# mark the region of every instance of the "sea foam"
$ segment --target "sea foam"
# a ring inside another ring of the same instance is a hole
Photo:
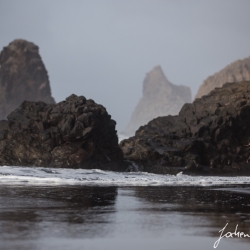
[[[162,175],[143,172],[119,172],[105,171],[97,169],[85,170],[87,169],[72,169],[52,168],[30,167],[4,166],[0,168],[0,184],[9,185],[83,185],[108,186],[180,186],[211,186],[218,185],[241,184],[250,184],[250,177],[245,176],[231,177],[205,176],[191,176],[180,173],[176,175]]]

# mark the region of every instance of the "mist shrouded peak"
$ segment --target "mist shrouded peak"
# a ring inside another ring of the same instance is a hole
[[[143,96],[140,100],[133,113],[130,121],[127,127],[124,132],[127,135],[133,135],[138,128],[142,125],[146,124],[151,120],[159,116],[174,115],[178,114],[179,111],[184,103],[191,102],[191,92],[189,87],[183,86],[178,86],[171,83],[167,78],[162,70],[161,66],[157,65],[159,66],[154,67],[151,71],[147,73],[145,78],[143,82]]]
[[[199,89],[195,97],[195,98],[199,98],[204,95],[206,95],[211,91],[217,87],[222,87],[225,83],[230,82],[234,82],[249,81],[250,79],[250,56],[242,60],[238,60],[226,66],[225,68],[211,76],[208,77],[202,84],[199,88]]]
[[[155,66],[150,72],[147,73],[145,78],[143,82],[143,96],[150,98],[150,97],[154,97],[155,94],[165,88],[170,88],[172,84],[169,82],[167,78],[164,74],[160,65]]]

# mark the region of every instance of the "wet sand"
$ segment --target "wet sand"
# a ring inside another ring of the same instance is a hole
[[[238,223],[238,231],[250,234],[250,189],[247,185],[224,187],[169,187],[165,186],[153,187],[124,187],[50,186],[10,186],[0,185],[0,249],[27,249],[31,250],[50,249],[97,249],[104,250],[129,249],[144,250],[173,249],[212,249],[215,242],[219,237],[219,230],[229,223],[225,232],[233,231]],[[216,249],[249,249],[250,238],[239,239],[235,238],[229,239],[223,238]]]

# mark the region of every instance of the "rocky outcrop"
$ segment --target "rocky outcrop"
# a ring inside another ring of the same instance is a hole
[[[224,83],[229,82],[231,82],[250,81],[250,57],[249,57],[242,60],[238,60],[227,66],[219,72],[215,73],[213,76],[209,76],[203,83],[199,88],[199,89],[195,97],[195,98],[199,98],[204,95],[206,95],[211,91],[217,87],[222,87]]]
[[[133,113],[130,121],[127,127],[123,133],[126,135],[134,135],[135,131],[142,125],[146,124],[151,120],[159,116],[173,115],[177,115],[184,103],[191,102],[191,92],[189,87],[183,86],[177,86],[170,83],[164,74],[160,66],[157,66],[147,74],[144,80],[143,85],[143,96],[140,100]]]
[[[34,102],[24,101],[19,108],[8,115],[8,120],[4,120],[0,121],[0,165],[36,166],[45,167],[76,168],[95,168],[115,170],[121,170],[123,165],[123,155],[121,150],[118,145],[118,140],[115,128],[116,123],[106,111],[104,107],[95,103],[93,100],[87,100],[82,96],[72,95],[65,100],[57,104],[46,104],[43,102]]]
[[[22,40],[15,40],[6,47],[4,47],[0,55],[0,119],[5,119],[9,113],[18,107],[24,100],[33,101],[42,101],[48,103],[56,103],[51,95],[50,85],[47,72],[38,51],[38,47],[33,43]]]
[[[142,166],[145,171],[156,173],[169,173],[173,171],[182,169],[186,172],[223,173],[241,170],[245,173],[250,170],[250,82],[245,81],[238,83],[227,83],[221,88],[214,90],[207,95],[197,99],[191,104],[185,104],[177,116],[171,116],[159,117],[151,121],[146,125],[137,130],[135,136],[122,141],[120,145],[124,153],[125,159],[132,161]]]

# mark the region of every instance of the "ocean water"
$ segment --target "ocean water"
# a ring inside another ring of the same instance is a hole
[[[238,231],[250,235],[250,176],[230,177],[188,176],[181,173],[174,175],[159,175],[142,172],[120,173],[95,169],[91,170],[50,168],[14,167],[2,166],[0,170],[0,250],[17,250],[21,249],[36,250],[51,249],[124,250],[193,249],[214,249],[214,244],[219,238],[221,229],[226,226],[224,233]],[[249,249],[250,238],[223,237],[216,249]]]

